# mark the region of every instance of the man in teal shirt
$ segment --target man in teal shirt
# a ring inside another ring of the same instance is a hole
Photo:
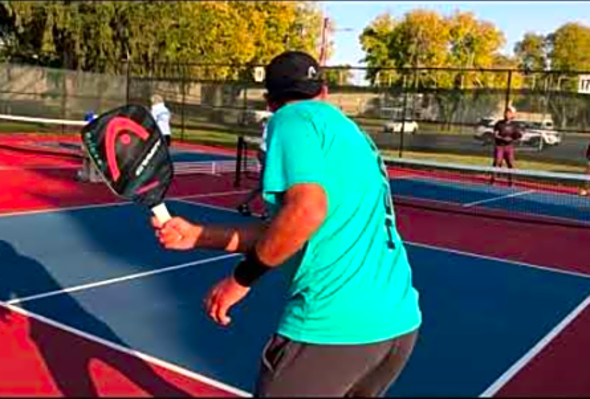
[[[276,57],[267,67],[265,83],[269,108],[274,113],[267,126],[267,150],[263,180],[263,195],[272,217],[269,222],[234,228],[190,223],[180,218],[174,218],[163,226],[152,219],[163,246],[172,249],[212,248],[246,252],[246,256],[233,273],[214,287],[205,300],[210,317],[221,324],[229,324],[228,310],[246,296],[254,282],[265,273],[281,265],[292,273],[288,301],[277,331],[263,351],[261,368],[255,396],[381,396],[400,373],[413,349],[421,319],[417,293],[412,284],[411,271],[405,248],[396,227],[387,171],[372,140],[338,109],[325,102],[326,90],[317,61],[307,54],[300,52],[286,52]]]

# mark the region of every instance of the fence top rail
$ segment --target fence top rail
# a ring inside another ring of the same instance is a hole
[[[332,65],[326,65],[322,69],[331,70],[352,70],[393,71],[438,71],[461,72],[502,72],[506,73],[510,72],[528,74],[552,74],[579,75],[590,74],[590,70],[571,70],[533,69],[519,68],[473,67],[469,68],[445,66],[396,67],[390,66]],[[153,64],[155,67],[162,66],[184,67],[221,68],[233,68],[238,69],[264,67],[265,64],[252,63],[242,64],[220,63],[197,63],[199,62],[185,63],[157,62]]]

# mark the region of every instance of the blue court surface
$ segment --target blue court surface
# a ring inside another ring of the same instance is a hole
[[[276,326],[285,298],[286,281],[280,270],[265,276],[246,299],[234,309],[231,328],[218,327],[206,317],[202,308],[202,299],[211,285],[229,273],[240,257],[213,251],[171,252],[162,250],[156,241],[145,211],[131,204],[121,204],[0,217],[1,301],[8,301],[29,311],[102,338],[153,356],[246,391],[251,391],[258,367],[261,350]],[[477,396],[540,340],[590,293],[590,278],[408,243],[415,285],[419,291],[424,321],[414,354],[397,384],[390,389],[389,396]],[[240,223],[249,221],[234,212],[179,201],[168,201],[172,212],[195,220]]]
[[[485,183],[449,181],[419,177],[405,177],[391,180],[393,197],[397,195],[431,201],[440,201],[457,205],[466,209],[474,207],[491,209],[511,213],[515,212],[585,223],[590,223],[590,198],[579,196],[573,193],[560,193],[520,187],[509,187],[505,185],[490,185]]]

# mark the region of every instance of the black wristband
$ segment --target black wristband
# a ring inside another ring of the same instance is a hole
[[[272,267],[265,264],[260,260],[256,252],[255,248],[254,248],[248,252],[243,260],[238,264],[233,273],[234,278],[241,286],[249,287],[264,274],[272,269]]]

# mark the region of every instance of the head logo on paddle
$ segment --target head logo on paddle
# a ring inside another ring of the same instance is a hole
[[[164,197],[170,185],[173,175],[173,166],[167,147],[155,121],[147,109],[139,105],[127,105],[104,113],[84,127],[81,133],[84,146],[91,160],[113,192],[121,197],[149,207],[163,224],[170,216],[163,202]]]

